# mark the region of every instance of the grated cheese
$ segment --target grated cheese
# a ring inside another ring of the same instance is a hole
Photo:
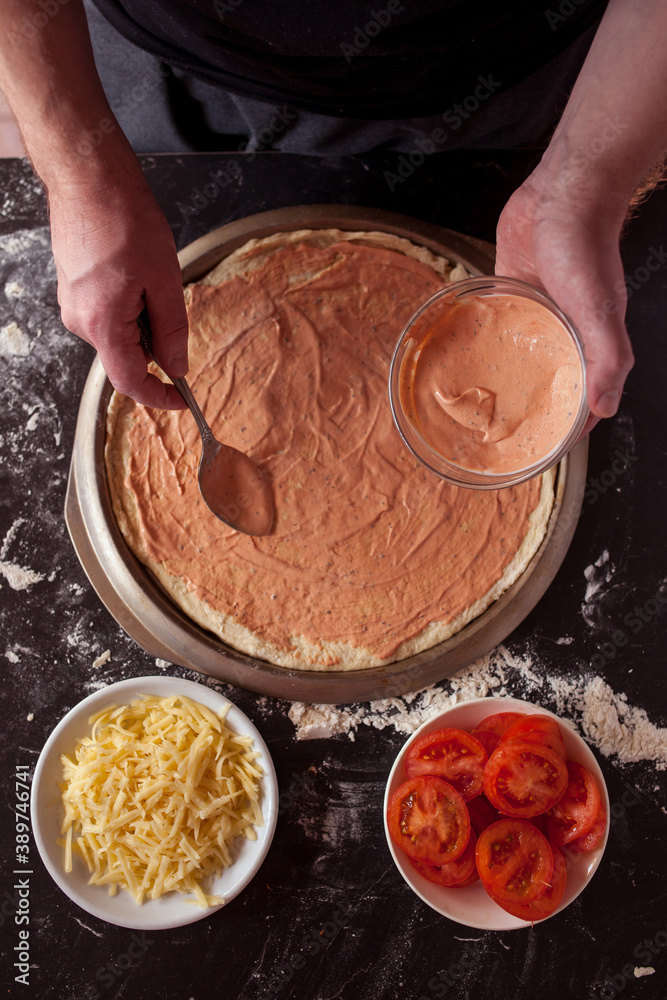
[[[259,787],[262,771],[251,737],[237,735],[224,723],[228,706],[219,714],[180,695],[166,698],[147,696],[126,706],[113,706],[91,717],[92,734],[79,740],[71,756],[61,756],[65,780],[61,788],[65,814],[61,829],[65,871],[72,872],[73,853],[82,857],[90,874],[89,884],[106,885],[113,896],[119,887],[130,892],[138,904],[172,891],[194,895],[192,902],[205,908],[225,901],[221,897],[207,894],[199,883],[232,864],[232,844],[239,835],[255,841],[255,827],[263,825]]]

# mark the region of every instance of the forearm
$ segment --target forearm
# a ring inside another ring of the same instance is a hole
[[[82,0],[60,0],[49,14],[34,0],[0,0],[0,85],[17,121],[26,149],[36,171],[48,189],[99,184],[110,168],[132,174],[139,171],[136,159],[109,106],[96,70]]]
[[[545,185],[544,197],[549,198],[548,185],[552,184],[552,196],[558,193],[551,179],[558,177],[567,189],[564,193],[574,203],[591,204],[621,225],[634,192],[667,149],[667,4],[662,0],[611,0],[552,140],[534,177],[534,183]]]
[[[58,298],[64,325],[95,347],[114,386],[149,406],[181,408],[184,404],[177,390],[148,372],[135,318],[147,307],[153,331],[153,346],[162,368],[174,376],[187,372],[187,322],[178,261],[172,233],[146,181],[136,157],[112,113],[97,74],[82,0],[55,0],[40,4],[35,0],[0,0],[0,84],[20,127],[27,153],[47,189],[53,251],[58,277]]]
[[[587,429],[600,417],[612,417],[618,407],[625,378],[635,361],[624,321],[627,294],[618,240],[634,193],[667,149],[667,4],[664,0],[611,0],[561,120],[538,167],[509,200],[498,222],[496,272],[541,285],[574,321],[584,341],[588,401],[593,415]]]

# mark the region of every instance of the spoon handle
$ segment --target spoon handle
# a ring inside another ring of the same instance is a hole
[[[187,381],[182,377],[173,377],[171,380],[183,398],[190,409],[200,432],[204,446],[214,438],[213,434],[203,414]]]
[[[193,415],[205,445],[213,437],[212,432],[185,378],[181,377],[169,378],[180,393]],[[155,363],[159,365],[153,351],[152,342],[152,334],[146,306],[136,320],[139,329],[141,341],[144,350]]]

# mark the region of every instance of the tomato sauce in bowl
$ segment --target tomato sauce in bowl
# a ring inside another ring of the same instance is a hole
[[[412,453],[440,477],[461,486],[480,489],[496,489],[527,480],[551,467],[576,443],[587,417],[584,352],[574,325],[543,292],[521,281],[502,278],[473,278],[457,282],[432,296],[407,324],[394,353],[390,377],[390,398],[395,424]]]

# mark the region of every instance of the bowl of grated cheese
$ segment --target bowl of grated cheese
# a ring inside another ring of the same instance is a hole
[[[188,924],[211,914],[238,895],[258,871],[270,847],[277,819],[278,789],[274,767],[264,740],[246,715],[219,693],[201,684],[177,677],[138,677],[112,684],[82,700],[56,726],[40,754],[32,784],[31,813],[35,841],[45,866],[60,888],[88,913],[113,924],[134,929],[159,930]]]

